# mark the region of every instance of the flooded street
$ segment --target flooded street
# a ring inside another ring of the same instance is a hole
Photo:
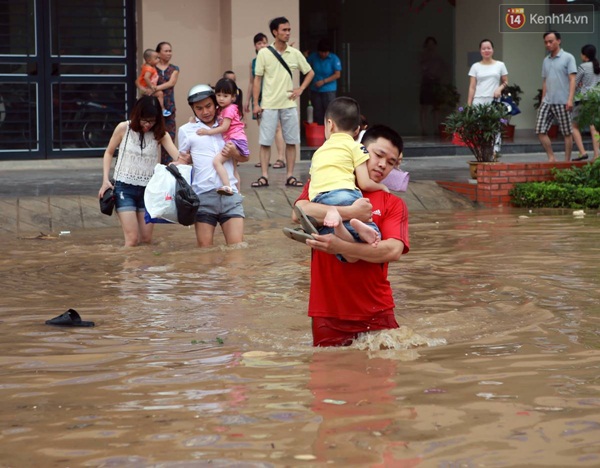
[[[264,222],[247,221],[246,248],[197,250],[193,230],[179,226],[156,226],[154,245],[124,250],[120,228],[73,231],[69,235],[47,240],[1,237],[0,273],[3,295],[0,304],[0,467],[45,466],[367,466],[371,467],[458,466],[600,466],[600,217],[592,212],[580,220],[568,212],[484,211],[411,214],[411,252],[389,268],[398,322],[405,327],[391,337],[399,349],[314,349],[306,313],[309,287],[310,248],[284,238],[282,218]],[[95,328],[56,328],[43,323],[71,308],[96,324]]]

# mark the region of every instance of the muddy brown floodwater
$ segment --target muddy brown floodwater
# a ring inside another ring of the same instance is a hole
[[[313,349],[306,310],[309,285],[309,249],[282,236],[283,220],[249,222],[246,248],[196,250],[192,229],[157,226],[155,245],[124,251],[119,228],[80,231],[48,240],[2,238],[0,265],[2,296],[0,311],[0,467],[35,466],[331,466],[409,467],[418,466],[600,466],[600,274],[600,217],[593,213],[580,220],[567,213],[477,211],[466,213],[417,213],[411,217],[411,252],[389,268],[402,332],[386,338],[401,349]],[[96,321],[96,328],[59,329],[43,323],[72,307],[85,319]]]

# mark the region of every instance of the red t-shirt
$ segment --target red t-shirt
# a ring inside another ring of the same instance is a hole
[[[334,255],[312,250],[311,281],[308,315],[312,317],[333,317],[345,320],[366,320],[375,315],[394,308],[391,286],[387,278],[388,263],[378,264],[360,260],[354,263],[341,262]],[[380,230],[382,239],[398,239],[404,243],[404,253],[409,252],[408,211],[403,200],[389,193],[378,191],[364,193],[364,197],[368,198],[373,206],[373,220]],[[307,183],[297,200],[308,200],[308,191],[309,183]]]

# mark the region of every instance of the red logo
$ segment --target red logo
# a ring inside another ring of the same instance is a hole
[[[505,21],[508,27],[515,30],[522,28],[526,22],[526,18],[524,8],[508,8],[506,16]]]

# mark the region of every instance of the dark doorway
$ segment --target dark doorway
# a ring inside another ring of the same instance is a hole
[[[327,37],[333,47],[333,51],[341,58],[343,70],[338,85],[338,95],[348,95],[358,100],[362,111],[370,123],[383,123],[398,129],[403,136],[429,135],[437,138],[437,126],[441,113],[429,108],[422,109],[420,98],[423,61],[429,58],[424,50],[425,39],[430,36],[437,40],[436,55],[443,64],[440,71],[442,83],[452,83],[454,75],[454,0],[373,0],[369,2],[354,0],[339,0],[324,2],[320,0],[300,0],[301,31],[300,40],[302,50],[314,51],[320,38]],[[309,99],[304,96],[303,109]]]

